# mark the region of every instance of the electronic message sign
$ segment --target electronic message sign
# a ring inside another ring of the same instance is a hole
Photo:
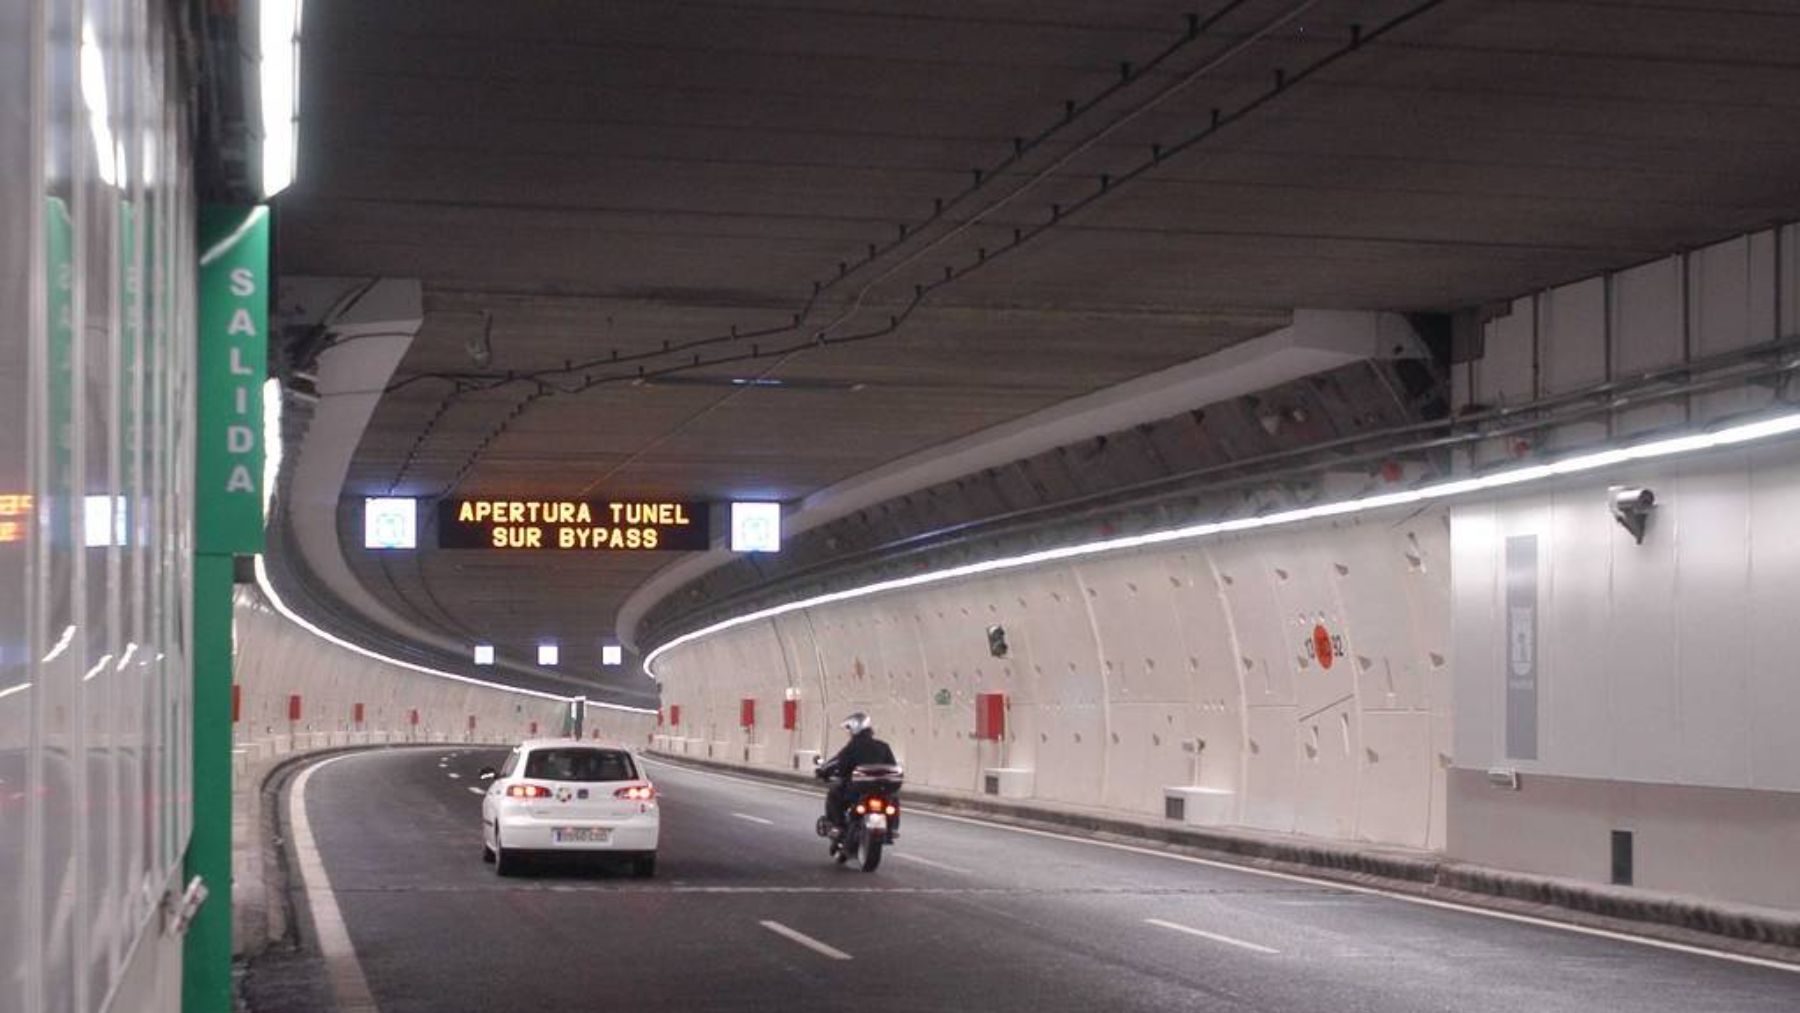
[[[569,551],[703,551],[710,547],[709,509],[707,503],[592,500],[489,499],[445,499],[439,501],[438,545],[446,549],[554,550]]]

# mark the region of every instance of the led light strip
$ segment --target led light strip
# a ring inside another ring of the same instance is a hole
[[[1109,539],[1006,557],[875,583],[792,602],[738,616],[683,635],[657,647],[643,659],[644,674],[655,680],[654,662],[669,650],[727,630],[804,609],[989,573],[1191,539],[1295,523],[1453,497],[1597,470],[1625,463],[1674,456],[1757,441],[1800,431],[1800,413],[1790,413],[1705,433],[1693,434],[1575,456],[1557,461],[1425,486],[1415,489],[1281,511],[1270,514]]]
[[[262,189],[264,198],[272,197],[292,183],[296,172],[301,0],[262,0],[257,6],[260,58],[259,75],[262,130]]]
[[[373,660],[430,676],[451,680],[483,688],[524,695],[566,704],[582,698],[577,696],[562,696],[473,678],[408,662],[386,656],[327,632],[290,609],[275,590],[268,578],[263,554],[254,556],[256,581],[265,598],[278,613],[319,638]],[[654,709],[644,708],[587,700],[587,706],[637,714],[652,715],[659,713]]]

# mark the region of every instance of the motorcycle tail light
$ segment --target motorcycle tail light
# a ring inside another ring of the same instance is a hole
[[[859,815],[866,813],[867,809],[866,805],[859,803],[855,808],[855,812]]]
[[[888,803],[886,806],[886,813],[889,815],[893,815],[897,814],[897,806],[892,803]]]

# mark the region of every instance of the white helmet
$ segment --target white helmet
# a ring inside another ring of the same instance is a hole
[[[859,711],[849,714],[841,723],[842,727],[846,729],[851,735],[857,735],[873,729],[873,721],[867,713]]]

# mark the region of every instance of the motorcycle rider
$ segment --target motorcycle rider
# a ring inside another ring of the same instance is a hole
[[[891,748],[886,742],[875,737],[872,719],[864,712],[858,711],[847,716],[841,724],[850,735],[848,742],[830,759],[817,768],[816,777],[833,781],[825,802],[826,812],[834,836],[842,830],[843,815],[849,804],[849,783],[852,772],[859,766],[880,764],[895,765],[897,761]]]

